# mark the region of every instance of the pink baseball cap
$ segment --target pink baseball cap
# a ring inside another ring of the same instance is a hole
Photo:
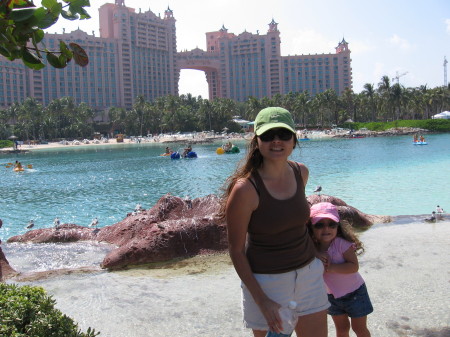
[[[327,202],[323,202],[312,205],[310,209],[310,214],[311,222],[313,225],[325,218],[331,219],[335,222],[339,222],[341,220],[340,219],[337,207],[331,203]]]

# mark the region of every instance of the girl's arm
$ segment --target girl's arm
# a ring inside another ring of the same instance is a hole
[[[247,180],[242,179],[237,181],[230,194],[227,202],[226,213],[228,236],[229,253],[235,269],[241,280],[247,287],[264,316],[270,326],[281,326],[281,324],[278,313],[279,304],[273,301],[266,295],[253,275],[252,271],[245,253],[245,249],[248,226],[252,212],[257,208],[259,201],[258,195],[253,185]]]
[[[346,262],[338,264],[333,264],[333,263],[328,266],[327,272],[332,273],[336,273],[349,274],[357,272],[359,269],[359,265],[357,257],[353,246],[350,246],[343,254],[345,261]]]

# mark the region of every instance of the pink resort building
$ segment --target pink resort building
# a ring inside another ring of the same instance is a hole
[[[162,18],[150,11],[142,12],[125,6],[124,0],[116,0],[114,4],[110,3],[102,5],[99,10],[100,36],[91,35],[79,29],[70,33],[54,34],[45,33],[44,43],[50,50],[56,47],[60,40],[79,43],[89,55],[89,64],[82,68],[71,62],[65,69],[56,69],[50,66],[38,71],[26,68],[20,60],[12,62],[0,56],[0,108],[5,108],[28,97],[34,97],[44,105],[48,105],[53,99],[70,96],[78,103],[84,102],[97,111],[103,111],[112,106],[130,108],[139,94],[149,101],[165,95],[178,95],[178,82],[181,69],[197,69],[205,72],[209,90],[209,99],[221,97],[243,102],[250,96],[258,98],[307,90],[312,96],[331,88],[339,95],[347,88],[352,89],[352,76],[350,52],[347,42],[343,39],[338,44],[335,53],[307,55],[281,56],[280,47],[281,41],[277,23],[272,19],[265,35],[246,32],[236,35],[230,32],[223,26],[219,31],[206,33],[206,51],[197,48],[190,51],[177,52],[175,17],[171,9],[167,7]]]

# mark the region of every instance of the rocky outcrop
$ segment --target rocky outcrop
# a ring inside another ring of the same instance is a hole
[[[314,194],[307,197],[309,204],[312,205],[321,202],[329,202],[337,206],[338,210],[341,220],[347,221],[350,224],[355,228],[367,228],[376,223],[386,223],[391,221],[391,216],[375,215],[371,215],[364,213],[353,207],[348,205],[342,200],[336,197],[323,194],[319,195]]]
[[[2,250],[1,245],[0,247],[0,282],[1,282],[18,274],[10,265],[5,256]]]
[[[11,237],[7,242],[32,242],[36,243],[53,242],[71,242],[83,240],[91,240],[110,243],[119,247],[107,254],[102,263],[102,267],[110,269],[116,269],[134,265],[165,261],[180,257],[192,256],[205,252],[227,249],[226,225],[214,218],[219,206],[219,198],[213,195],[191,200],[167,195],[159,200],[150,210],[128,215],[125,219],[113,225],[97,229],[89,228],[71,224],[65,224],[57,228],[38,229],[30,231],[23,235]]]
[[[219,198],[214,195],[188,200],[166,194],[151,209],[127,215],[125,219],[113,225],[97,229],[79,226],[74,224],[65,224],[57,228],[38,229],[30,231],[23,235],[11,237],[7,242],[32,242],[36,243],[53,242],[71,242],[83,240],[91,240],[113,244],[118,247],[106,255],[102,263],[102,268],[115,269],[136,265],[167,261],[175,258],[191,256],[208,252],[219,251],[227,249],[227,235],[225,222],[217,220],[215,215],[219,207]],[[325,195],[310,195],[307,200],[312,204],[323,201],[329,201],[337,206],[343,220],[347,220],[355,227],[365,228],[376,222],[388,222],[389,217],[382,218],[368,215],[348,205],[340,199]]]

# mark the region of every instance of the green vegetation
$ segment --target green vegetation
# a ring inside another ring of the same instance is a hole
[[[25,337],[29,336],[38,337],[93,337],[101,334],[90,327],[85,334],[78,329],[78,325],[70,318],[54,308],[55,302],[51,297],[46,294],[43,288],[26,286],[20,287],[16,285],[0,283],[0,337]]]
[[[88,65],[88,58],[83,48],[74,42],[67,45],[64,41],[60,41],[59,47],[59,51],[50,51],[43,45],[42,41],[44,38],[44,30],[55,24],[61,16],[66,20],[89,19],[90,17],[84,8],[90,6],[89,0],[65,0],[61,3],[56,0],[41,0],[42,7],[36,7],[32,0],[1,0],[0,5],[0,54],[12,61],[16,59],[21,59],[26,66],[32,69],[37,70],[44,68],[45,64],[43,61],[45,55],[48,63],[55,68],[64,68],[73,58],[76,64],[83,66]]]
[[[6,148],[13,147],[13,142],[9,140],[0,140],[0,148]]]
[[[446,132],[448,128],[445,121],[431,120],[433,115],[450,109],[450,88],[443,86],[429,89],[425,86],[414,88],[406,88],[396,83],[391,85],[388,77],[384,76],[376,88],[373,84],[366,84],[363,91],[358,94],[347,88],[339,97],[334,90],[330,89],[312,96],[308,91],[275,95],[270,98],[266,97],[261,99],[250,97],[244,102],[237,102],[226,98],[204,99],[200,96],[194,97],[190,94],[177,96],[171,95],[159,97],[152,101],[148,101],[142,96],[137,96],[131,108],[111,107],[106,111],[96,111],[85,103],[77,103],[73,97],[63,97],[52,101],[45,107],[36,98],[27,98],[21,103],[15,103],[4,110],[0,110],[0,139],[6,139],[14,133],[20,140],[48,140],[93,138],[94,131],[110,135],[117,133],[133,136],[143,136],[150,134],[185,132],[212,130],[219,132],[227,128],[229,132],[239,132],[240,126],[232,121],[235,115],[251,122],[260,110],[269,106],[281,106],[291,111],[298,128],[331,128],[335,125],[344,127],[350,123],[371,123],[363,126],[356,125],[352,128],[365,127],[372,130],[405,126],[415,126],[433,131]],[[94,116],[103,116],[107,123],[94,123]]]
[[[450,132],[450,120],[438,119],[428,119],[426,120],[399,120],[392,122],[381,122],[359,123],[346,123],[343,125],[347,128],[351,128],[355,130],[358,130],[362,128],[366,128],[372,131],[385,131],[392,128],[405,127],[426,129],[427,130],[435,132]]]

